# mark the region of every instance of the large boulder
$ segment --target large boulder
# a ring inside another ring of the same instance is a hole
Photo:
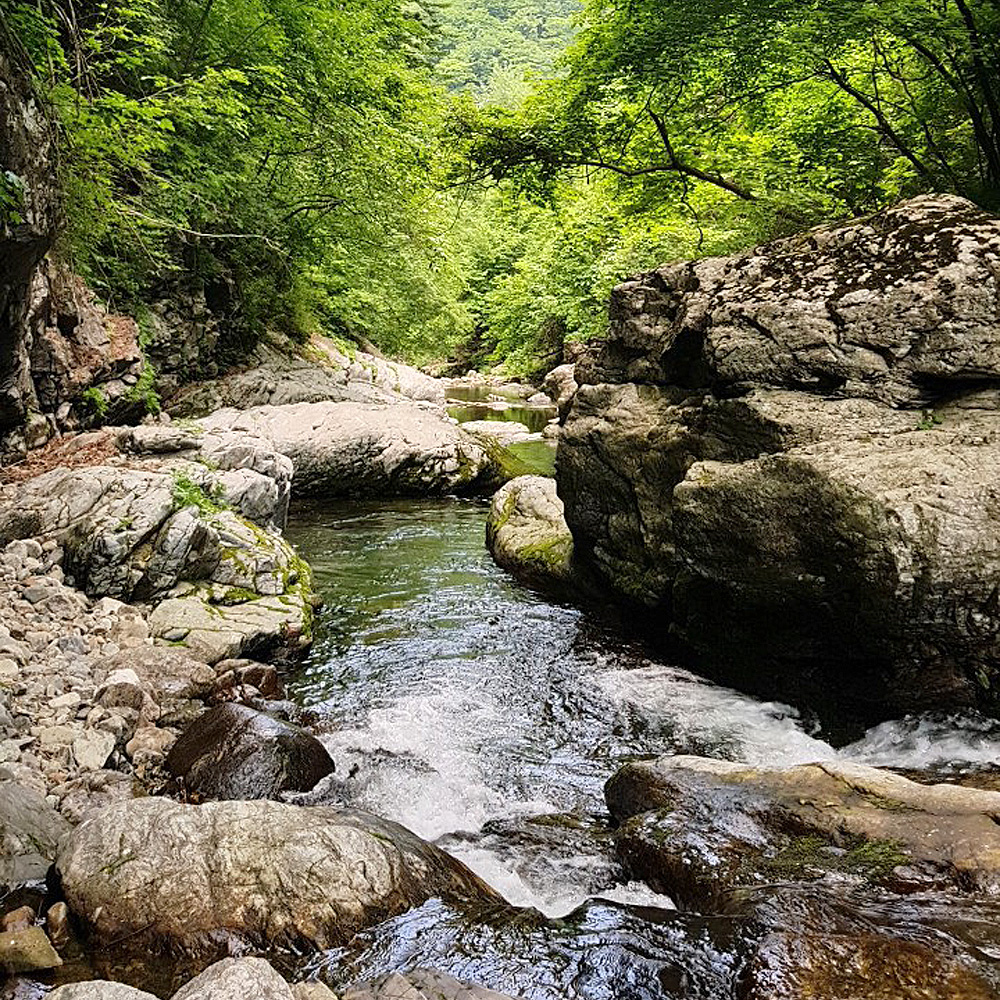
[[[618,836],[620,856],[631,874],[699,912],[724,907],[736,889],[779,882],[811,881],[834,873],[906,892],[933,887],[994,896],[1000,887],[1000,793],[948,784],[922,785],[888,771],[847,761],[824,762],[784,768],[758,768],[712,759],[678,756],[625,765],[607,784],[605,794],[612,816],[621,825]]]
[[[575,363],[567,363],[552,369],[545,377],[542,384],[543,391],[551,398],[557,408],[560,422],[563,422],[568,414],[578,388]]]
[[[85,819],[65,841],[56,863],[68,904],[99,946],[123,941],[136,948],[153,946],[210,957],[229,947],[287,947],[320,950],[345,944],[355,932],[435,897],[463,903],[500,904],[498,896],[460,863],[398,825],[361,812],[324,807],[301,807],[263,800],[185,805],[165,799],[147,798],[114,805]]]
[[[70,830],[70,825],[46,800],[38,791],[12,780],[0,780],[0,891],[8,893],[26,883],[43,879],[55,858],[60,839]]]
[[[225,800],[275,798],[283,791],[308,791],[334,770],[334,764],[323,745],[304,730],[241,705],[223,704],[208,711],[187,728],[170,750],[165,763],[172,773],[183,780],[185,789],[201,797]]]
[[[497,464],[488,446],[464,432],[437,406],[407,402],[383,404],[321,402],[259,407],[246,410],[224,409],[200,421],[209,433],[233,432],[269,442],[273,449],[291,459],[295,469],[295,490],[298,495],[352,496],[429,495],[480,491],[497,482]]]
[[[493,496],[487,518],[486,536],[487,546],[497,563],[529,585],[545,588],[565,587],[573,582],[573,540],[563,516],[563,505],[556,492],[555,479],[539,476],[520,476],[506,484]]]
[[[180,644],[195,657],[210,662],[238,656],[300,650],[309,640],[312,618],[310,569],[275,529],[263,529],[229,505],[211,477],[218,474],[194,463],[164,468],[127,468],[113,465],[55,469],[14,487],[10,504],[0,509],[0,543],[29,536],[56,540],[64,552],[64,568],[88,595],[158,603],[150,619],[150,628],[156,641]]]
[[[558,446],[558,482],[577,561],[595,571],[606,587],[635,606],[653,628],[669,627],[702,657],[759,686],[784,678],[826,689],[834,676],[843,695],[866,701],[879,711],[947,705],[997,705],[1000,688],[1000,606],[994,592],[1000,560],[1000,510],[994,485],[1000,461],[1000,417],[994,383],[1000,383],[1000,223],[957,197],[920,197],[871,218],[813,232],[732,257],[667,266],[622,285],[613,293],[609,339],[575,372],[581,384]]]

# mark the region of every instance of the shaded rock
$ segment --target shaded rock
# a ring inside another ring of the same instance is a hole
[[[177,648],[144,645],[133,649],[123,651],[99,661],[96,666],[111,673],[124,669],[133,670],[142,689],[150,694],[155,703],[166,710],[179,701],[194,699],[207,699],[214,690],[216,682],[216,672],[202,660],[196,659]]]
[[[298,807],[264,800],[184,805],[164,799],[139,799],[112,806],[85,819],[64,842],[57,864],[67,902],[98,943],[125,942],[132,948],[155,946],[209,956],[230,945],[321,949],[345,943],[357,930],[433,898],[497,905],[500,898],[461,864],[399,826],[361,812],[320,807]]]
[[[282,791],[308,791],[334,770],[334,764],[325,748],[317,739],[297,727],[242,706],[228,703],[211,709],[190,726],[174,744],[167,757],[167,766],[174,775],[182,779],[187,790],[205,798],[226,799],[249,799],[276,798]]]
[[[300,495],[346,496],[434,495],[483,489],[485,483],[498,481],[495,463],[482,444],[448,420],[442,409],[403,402],[387,405],[323,402],[261,407],[243,411],[225,409],[205,418],[201,424],[210,432],[231,431],[261,439],[292,460],[295,468],[295,490]]]
[[[563,505],[557,494],[555,479],[539,476],[521,476],[504,485],[493,497],[487,519],[486,538],[487,546],[497,563],[530,585],[552,588],[568,585],[573,579],[573,540],[563,516]]]
[[[620,824],[619,853],[630,873],[688,906],[705,911],[737,887],[779,881],[807,881],[833,874],[904,891],[919,888],[950,886],[954,891],[995,893],[1000,883],[1000,793],[951,785],[921,785],[887,771],[841,760],[779,769],[756,768],[712,759],[680,756],[626,765],[606,784],[606,798],[613,816]]]
[[[558,411],[560,422],[564,422],[572,405],[578,386],[576,379],[576,365],[572,363],[558,366],[550,371],[546,376],[542,384],[543,390],[556,406]]]
[[[353,986],[343,993],[342,1000],[517,1000],[511,997],[477,985],[456,979],[448,975],[431,969],[418,968],[404,973],[391,973],[368,983]]]
[[[20,973],[51,969],[64,964],[41,927],[33,926],[14,930],[8,930],[0,933],[0,964],[8,973]]]
[[[621,285],[613,295],[610,336],[596,354],[577,363],[579,389],[558,446],[558,482],[578,564],[587,566],[654,629],[682,638],[708,665],[727,669],[743,684],[828,688],[833,677],[840,692],[880,712],[948,705],[996,706],[1000,663],[1000,607],[994,597],[1000,529],[993,485],[1000,462],[1000,353],[997,348],[1000,223],[958,198],[928,195],[866,219],[816,231],[739,255],[666,267]]]
[[[0,929],[5,932],[9,932],[27,929],[34,925],[36,915],[34,910],[30,906],[24,905],[12,911],[5,913],[0,921]]]
[[[44,878],[55,856],[59,841],[70,829],[69,823],[49,805],[43,796],[33,789],[13,781],[3,779],[0,783],[0,885],[8,890],[28,882]]]
[[[55,947],[62,948],[67,944],[70,938],[69,910],[65,903],[60,901],[53,904],[47,910],[45,923],[48,936]]]
[[[170,1000],[293,1000],[293,994],[289,986],[266,960],[258,958],[228,958],[215,963],[176,992]]]

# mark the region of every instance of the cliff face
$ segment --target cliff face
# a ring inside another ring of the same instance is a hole
[[[891,708],[973,704],[996,707],[1000,664],[1000,223],[959,198],[924,196],[868,219],[804,234],[740,255],[664,267],[621,285],[613,295],[609,340],[576,370],[581,385],[558,452],[559,489],[578,555],[652,624],[670,630],[703,657],[754,678],[783,669]]]
[[[34,93],[24,57],[0,19],[0,171],[0,294],[0,436],[24,422],[33,394],[29,371],[30,337],[28,331],[32,279],[39,264],[55,238],[58,216],[54,131]]]
[[[32,87],[29,69],[17,43],[0,20],[0,167],[4,171],[0,178],[0,452],[18,453],[41,444],[58,431],[74,429],[118,403],[123,415],[142,372],[143,359],[137,343],[137,326],[132,318],[110,315],[101,307],[79,277],[46,256],[57,236],[60,220],[57,169],[57,135]]]

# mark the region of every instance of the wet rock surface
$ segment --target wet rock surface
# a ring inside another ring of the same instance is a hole
[[[883,711],[946,705],[992,705],[1000,653],[1000,623],[992,592],[998,567],[995,473],[1000,456],[998,441],[1000,223],[958,198],[928,195],[866,219],[812,232],[732,257],[668,266],[624,284],[613,293],[610,337],[596,355],[577,364],[578,393],[560,439],[557,477],[577,555],[662,631],[666,626],[709,662],[751,678],[793,676],[817,688],[833,677],[844,693]]]
[[[372,982],[351,987],[343,993],[342,1000],[518,1000],[509,996],[467,982],[463,982],[445,974],[427,969],[415,969],[404,974],[391,973]]]
[[[321,743],[302,729],[241,705],[223,704],[208,711],[184,731],[167,755],[166,764],[172,773],[183,781],[185,790],[200,797],[222,800],[276,798],[284,791],[308,791],[334,770],[334,763]]]
[[[73,831],[60,852],[57,863],[67,901],[97,943],[129,940],[129,947],[151,946],[209,956],[229,941],[264,947],[328,948],[345,943],[355,931],[436,896],[481,906],[498,904],[499,898],[464,866],[396,824],[353,810],[294,806],[260,800],[183,805],[164,799],[146,799],[117,804],[90,816]]]

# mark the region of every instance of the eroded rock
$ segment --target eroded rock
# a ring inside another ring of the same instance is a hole
[[[569,585],[573,579],[573,540],[563,516],[563,505],[557,494],[555,479],[539,476],[521,476],[504,485],[493,497],[487,519],[486,538],[488,548],[498,564],[531,585],[550,588]]]
[[[164,799],[148,798],[117,804],[87,817],[64,842],[57,863],[67,902],[99,944],[127,940],[129,948],[155,946],[206,956],[216,955],[228,942],[268,948],[288,946],[317,950],[344,944],[357,930],[435,897],[467,903],[497,905],[501,900],[464,866],[400,826],[357,811],[318,807],[300,807],[262,800],[185,805]]]

